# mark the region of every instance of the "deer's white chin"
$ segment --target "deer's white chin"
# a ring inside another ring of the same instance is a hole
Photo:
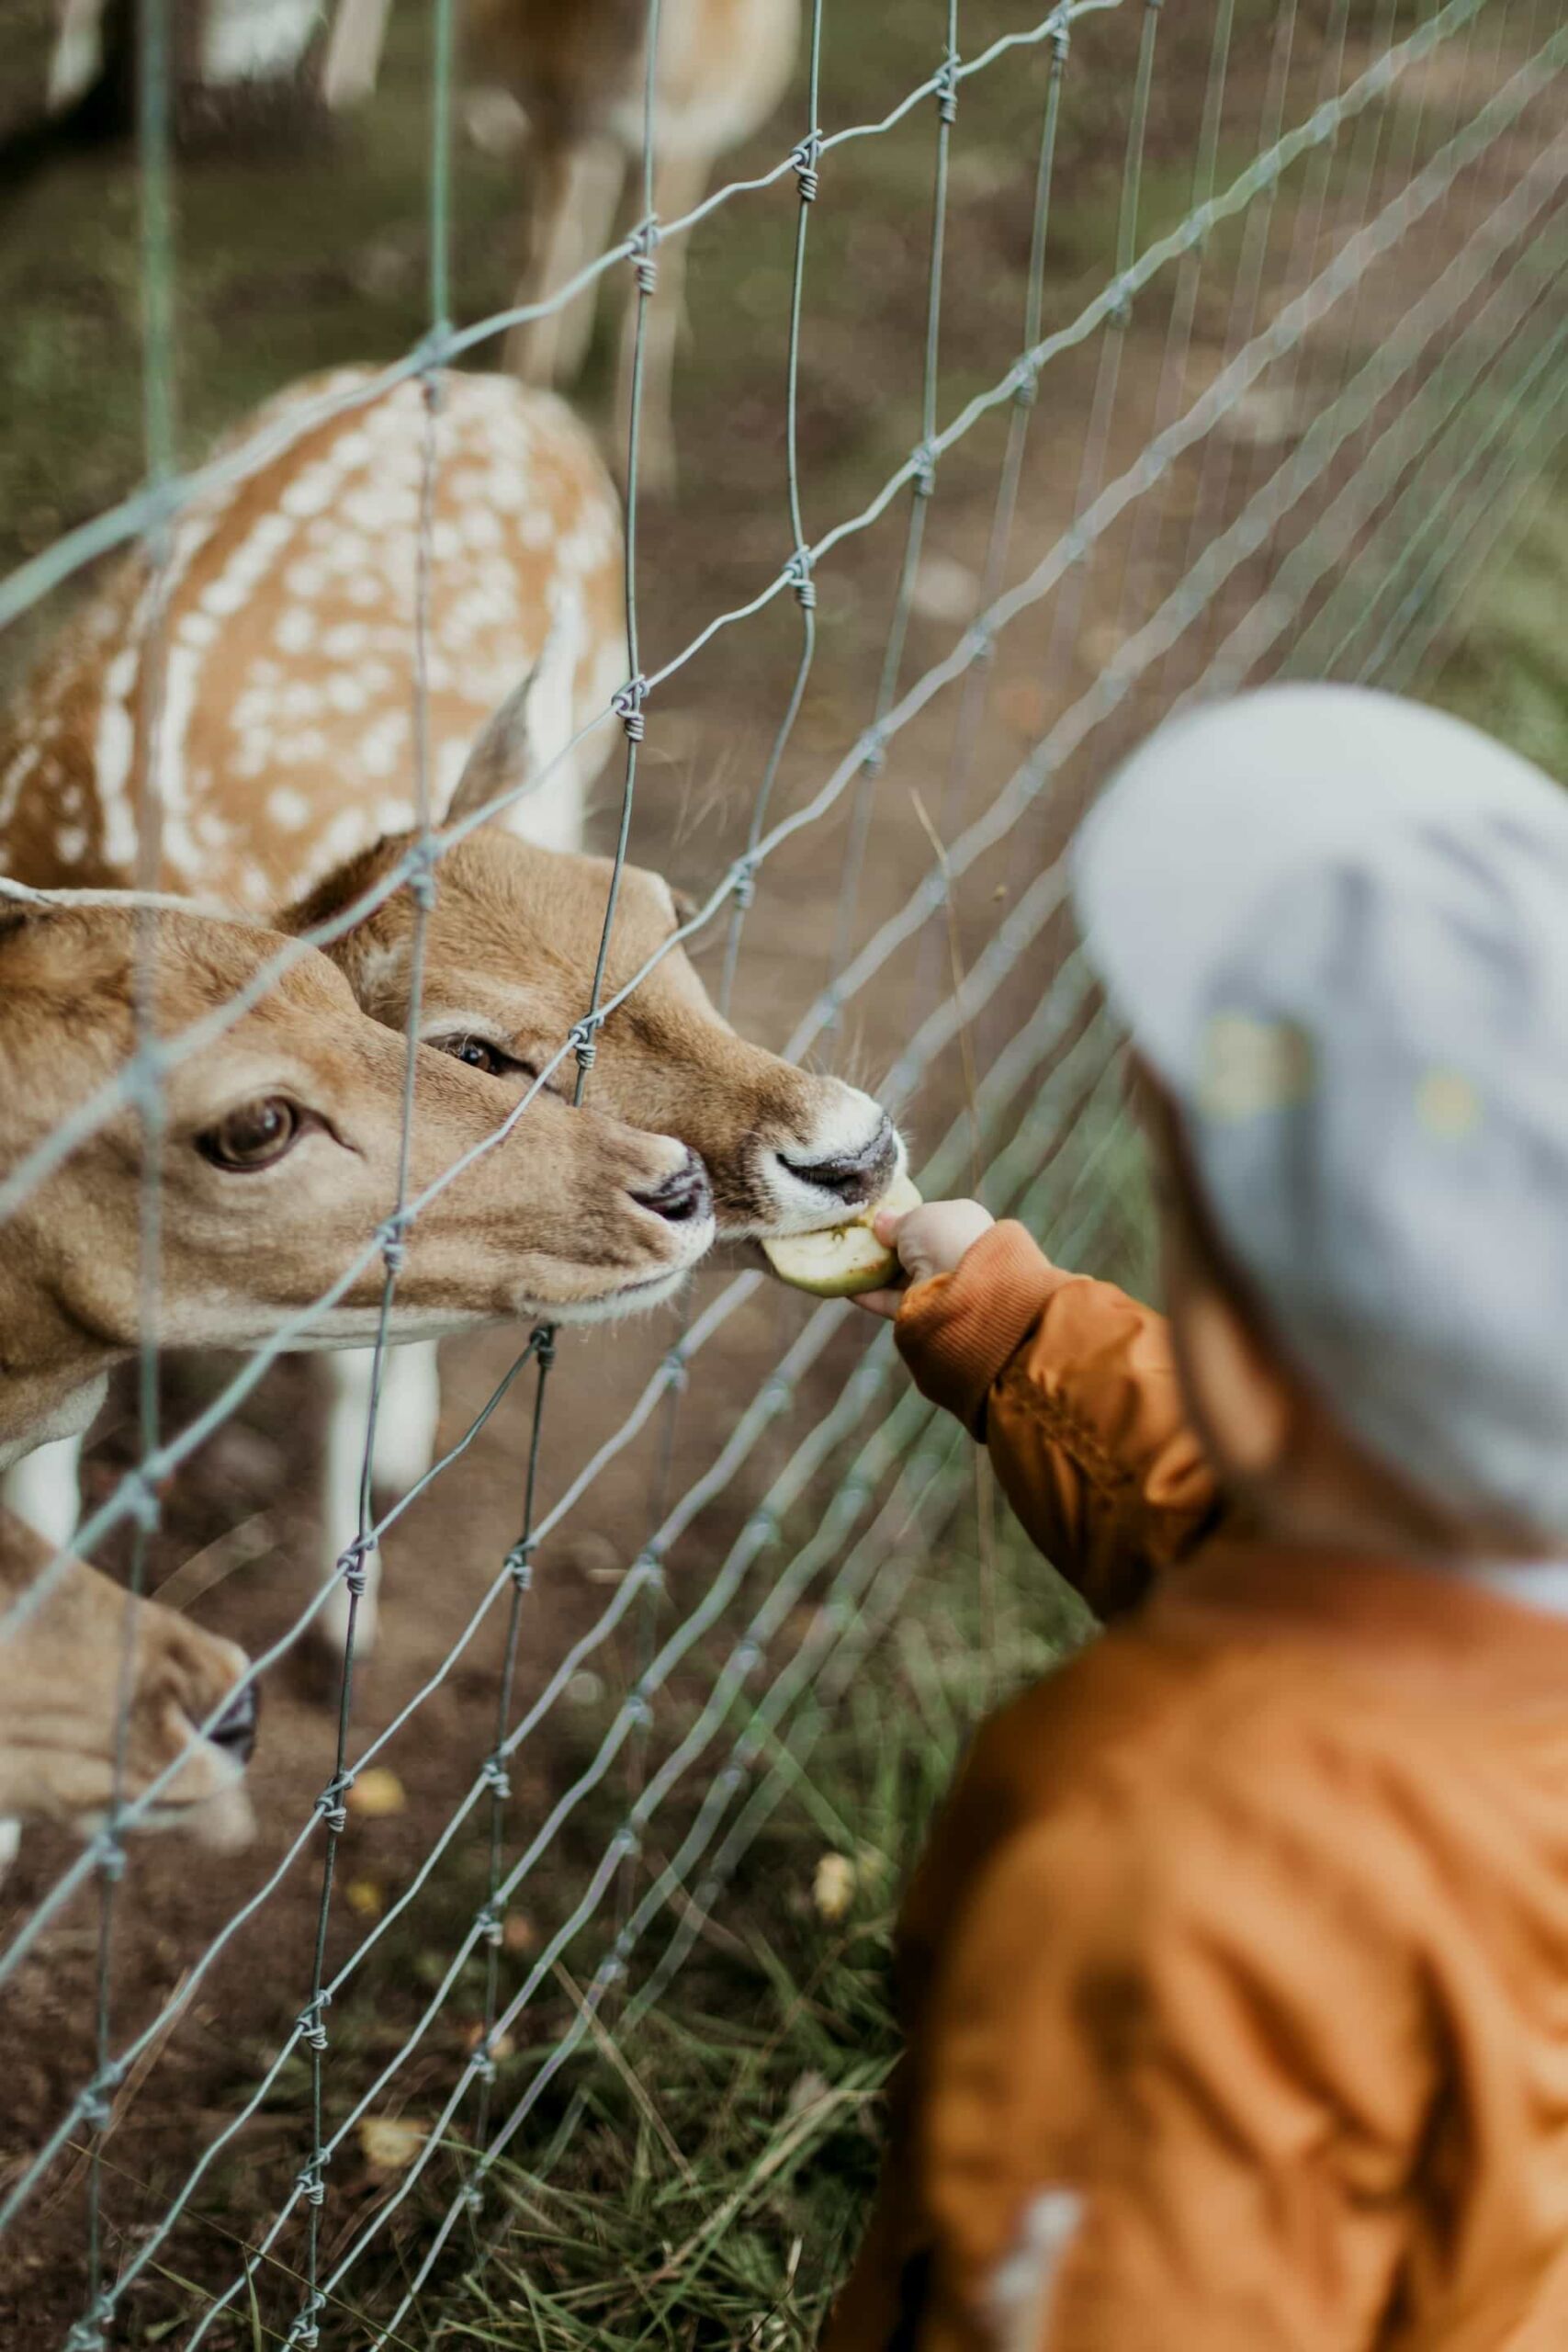
[[[690,1264],[671,1270],[669,1273],[632,1283],[603,1298],[559,1306],[539,1306],[534,1311],[540,1319],[580,1326],[604,1323],[656,1308],[674,1296],[694,1266]]]

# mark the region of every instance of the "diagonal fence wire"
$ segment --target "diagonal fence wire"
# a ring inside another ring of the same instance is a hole
[[[1191,692],[1240,684],[1297,628],[1291,664],[1404,678],[1562,434],[1551,402],[1551,288],[1562,266],[1568,152],[1528,128],[1568,73],[1568,35],[1507,40],[1528,13],[1482,0],[1436,6],[1400,42],[1386,14],[1374,55],[1341,85],[1346,10],[1335,4],[1311,111],[1287,130],[1295,11],[1277,22],[1258,153],[1217,191],[1226,80],[1236,52],[1229,6],[1214,23],[1187,212],[1174,229],[1139,246],[1140,175],[1155,84],[1156,9],[1145,6],[1131,77],[1115,248],[1101,288],[1068,324],[1043,334],[1050,189],[1069,32],[1116,0],[1064,6],[964,59],[955,0],[934,71],[879,120],[820,131],[821,6],[812,9],[807,132],[767,173],[720,188],[677,223],[653,215],[658,0],[650,9],[644,95],[643,217],[637,231],[544,302],[455,334],[448,325],[451,0],[435,0],[432,121],[432,327],[419,348],[332,414],[417,376],[426,390],[427,438],[421,545],[427,564],[442,368],[491,335],[631,266],[641,322],[660,243],[795,174],[797,203],[785,388],[789,558],[751,599],[718,615],[646,677],[639,666],[636,573],[640,368],[635,366],[626,487],[629,678],[595,726],[619,718],[626,735],[626,781],[597,969],[583,1015],[506,1121],[476,1152],[495,1148],[574,1061],[580,1100],[606,1022],[670,946],[611,991],[604,977],[619,880],[633,834],[638,746],[659,689],[723,635],[792,590],[801,611],[802,649],[765,763],[742,849],[674,939],[726,924],[721,996],[728,1005],[767,861],[848,804],[850,828],[829,982],[795,1026],[791,1052],[830,1040],[847,1005],[896,968],[955,890],[1046,812],[1075,757],[1118,724],[1158,664],[1207,630],[1212,644]],[[621,2030],[664,1996],[768,1813],[795,1783],[832,1694],[908,1589],[910,1530],[932,1541],[965,1489],[968,1467],[950,1433],[896,1382],[885,1343],[871,1345],[832,1388],[843,1309],[818,1308],[705,1468],[671,1498],[671,1432],[694,1364],[722,1374],[722,1337],[758,1278],[738,1276],[689,1319],[621,1423],[546,1511],[538,1506],[551,1335],[540,1330],[416,1491],[451,1475],[525,1366],[536,1365],[518,1537],[458,1638],[384,1730],[355,1751],[352,1736],[353,1627],[365,1562],[412,1497],[376,1519],[369,1469],[397,1265],[410,1222],[477,1154],[409,1197],[410,1087],[396,1211],[323,1298],[281,1325],[274,1338],[186,1428],[161,1441],[150,1420],[138,1465],[82,1531],[82,1548],[145,1514],[158,1484],[191,1455],[253,1390],[265,1368],[380,1259],[384,1266],[333,1770],[314,1813],[155,2017],[117,2052],[109,2030],[107,1925],[94,2074],[0,2201],[0,2232],[17,2223],[57,2157],[85,2132],[91,2150],[87,2282],[73,2352],[96,2352],[197,2195],[299,2051],[311,2077],[308,2143],[294,2186],[186,2342],[284,2270],[295,2306],[281,2323],[285,2341],[309,2346],[348,2307],[345,2292],[473,2102],[457,2192],[425,2242],[395,2311],[361,2340],[393,2341],[487,2180],[616,1996],[645,1938],[668,1929],[661,1953],[620,2013]],[[1015,1024],[927,1172],[952,1183],[978,1130],[988,1187],[1043,1226],[1066,1255],[1119,1213],[1097,1189],[1124,1133],[1114,1041],[1075,961],[1060,962],[1021,1019],[1021,986],[1064,902],[1059,859],[1043,863],[898,1055],[884,1098],[919,1103],[965,1026],[986,1012]],[[936,118],[920,441],[859,512],[809,540],[798,434],[808,223],[826,164],[852,143]],[[110,2281],[103,2240],[101,2137],[117,2087],[183,2012],[218,1959],[255,1928],[269,1894],[313,1854],[321,1884],[307,2006]],[[1042,51],[1048,63],[1021,350],[1002,377],[941,425],[939,343],[953,134],[961,89],[1011,57]],[[496,1608],[505,1608],[493,1735],[480,1771],[385,1918],[330,1970],[337,1817],[355,1781],[449,1676]],[[769,826],[818,650],[817,579],[908,492],[909,509],[871,720],[821,785]],[[1055,694],[1077,650],[1092,564],[1122,549],[1113,602],[1125,622],[1135,617],[1165,493],[1185,459],[1201,460],[1179,576],[968,819],[981,769],[981,718],[998,639],[1049,610],[1043,672]],[[612,1600],[518,1710],[520,1634],[538,1548],[661,1415],[650,1534]],[[328,2120],[334,2056],[325,2018],[483,1813],[484,1892],[417,2021],[395,2052]],[[330,2258],[325,2251],[332,2162],[445,2016],[476,1959],[484,1984],[480,2031],[417,2157],[379,2211]],[[939,461],[996,414],[1009,421],[974,618],[900,694]],[[938,855],[904,902],[851,955],[873,801],[898,790],[882,762],[950,685],[959,685]],[[548,1722],[571,1677],[640,1611],[637,1673],[598,1749],[509,1864],[507,1768]],[[1032,569],[1005,585],[1043,371],[1099,337],[1098,365],[1066,517]],[[276,437],[148,486],[0,583],[0,620],[25,610],[95,555],[142,533],[155,549],[177,513],[276,453]],[[618,1787],[622,1821],[516,1990],[503,1999],[498,1939],[508,1906],[595,1792]],[[1420,120],[1381,158],[1382,111],[1401,78],[1493,18],[1498,73],[1419,166]],[[496,2049],[548,1983],[554,1962],[604,1915],[606,1944],[570,2030],[496,2121]],[[0,1186],[0,1216],[124,1101],[153,1103],[176,1059],[207,1049],[240,1004],[181,1037],[142,1041],[117,1078]],[[1228,424],[1259,384],[1293,396],[1304,361],[1342,364],[1339,387],[1276,467],[1237,499]],[[670,1563],[705,1514],[747,1484],[792,1417],[800,1432],[699,1600],[653,1646]],[[1113,473],[1122,368],[1139,297],[1175,278],[1152,429]],[[0,1955],[1,1984],[95,1875],[105,1884],[104,1917],[123,1834],[155,1803],[159,1785],[117,1808]],[[245,994],[254,1003],[290,960],[412,887],[420,941],[446,847],[423,783],[416,841],[407,859],[334,924],[289,947]],[[1233,222],[1243,227],[1224,363],[1209,388],[1182,404],[1201,273]],[[1282,189],[1307,174],[1289,222],[1288,298],[1259,325]],[[649,1736],[654,1695],[702,1688],[656,1762]],[[426,577],[414,633],[416,739],[427,727]],[[1446,224],[1461,197],[1474,223],[1438,263],[1416,232]],[[674,1804],[671,1853],[637,1889],[636,1857]],[[728,1743],[688,1818],[676,1800],[716,1743]],[[792,1604],[827,1579],[810,1634],[785,1639]],[[1353,125],[1355,195],[1337,204],[1337,141]],[[1363,306],[1407,272],[1367,350]],[[325,1597],[300,1613],[252,1673],[298,1643]],[[149,339],[150,386],[169,356],[167,307]],[[1237,584],[1266,558],[1265,587],[1236,614]],[[814,1496],[820,1523],[802,1543],[787,1533]],[[276,2251],[304,2208],[297,2265]],[[708,1636],[735,1631],[711,1673]]]

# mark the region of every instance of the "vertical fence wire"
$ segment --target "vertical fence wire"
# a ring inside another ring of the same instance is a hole
[[[797,1050],[840,1030],[846,1007],[909,944],[928,958],[931,927],[963,876],[1049,797],[1052,780],[1164,665],[1198,656],[1191,692],[1215,690],[1274,660],[1295,624],[1286,667],[1308,656],[1335,674],[1408,680],[1468,582],[1518,517],[1565,431],[1551,398],[1564,332],[1541,325],[1560,251],[1568,145],[1521,130],[1568,69],[1568,35],[1534,46],[1537,11],[1493,6],[1493,54],[1477,30],[1484,0],[1431,6],[1401,45],[1384,1],[1364,95],[1348,101],[1345,0],[1330,0],[1312,111],[1287,131],[1299,29],[1292,6],[1276,17],[1256,145],[1259,168],[1214,197],[1227,81],[1236,53],[1230,0],[1218,0],[1183,231],[1140,244],[1140,197],[1159,23],[1157,0],[1142,0],[1110,277],[1087,324],[1042,338],[1057,131],[1074,6],[965,61],[954,0],[930,80],[881,122],[821,133],[822,0],[809,13],[805,135],[782,164],[677,223],[656,213],[660,0],[648,0],[639,223],[619,253],[635,278],[625,581],[629,677],[614,699],[626,743],[620,814],[588,1003],[549,1068],[575,1056],[574,1100],[583,1102],[603,1023],[647,975],[611,978],[612,932],[631,839],[645,703],[718,629],[793,590],[802,639],[744,831],[743,847],[682,938],[724,923],[720,1008],[728,1012],[748,911],[768,857],[844,800],[850,820],[826,988],[796,1031]],[[333,1773],[309,1822],[250,1903],[195,1965],[173,2002],[116,2051],[113,2028],[115,1883],[144,1799],[123,1785],[125,1704],[107,1826],[0,1962],[1,1982],[77,1886],[96,1888],[98,1916],[92,2075],[64,2120],[0,2201],[0,2231],[20,2212],[74,2133],[85,2146],[85,2292],[70,2352],[100,2352],[221,2147],[258,2110],[292,2051],[310,2074],[308,2155],[269,2222],[184,2341],[276,2285],[293,2305],[280,2340],[308,2347],[352,2312],[356,2342],[395,2342],[465,2221],[476,2265],[501,2243],[477,2229],[498,2165],[579,2053],[626,2033],[669,1992],[763,1824],[800,1784],[838,1695],[909,1589],[970,1476],[964,1452],[920,1400],[902,1394],[884,1340],[840,1374],[826,1372],[842,1310],[819,1308],[789,1341],[739,1424],[680,1496],[674,1494],[679,1399],[691,1367],[756,1285],[748,1276],[693,1315],[615,1433],[547,1512],[539,1507],[552,1338],[543,1325],[431,1478],[458,1461],[523,1366],[536,1367],[522,1468],[520,1533],[457,1641],[393,1723],[355,1753],[354,1629],[378,1521],[373,1450],[399,1273],[412,1219],[415,1055],[410,1051],[396,1172],[395,1207],[365,1255],[383,1261],[355,1536],[339,1566],[349,1598]],[[785,380],[788,556],[775,585],[649,678],[637,600],[643,346],[660,240],[792,172],[796,181]],[[919,443],[908,466],[862,514],[808,539],[798,421],[807,228],[822,173],[841,168],[852,139],[889,136],[927,100],[937,112]],[[1104,1235],[1122,1213],[1103,1176],[1124,1147],[1116,1042],[1073,958],[1020,1018],[1017,989],[1064,900],[1054,867],[1028,878],[970,968],[956,968],[888,1082],[894,1105],[917,1098],[966,1024],[987,1004],[1016,1021],[973,1100],[930,1157],[932,1181],[951,1182],[977,1148],[998,1202],[1014,1202],[1067,1254]],[[503,1611],[493,1730],[478,1777],[397,1906],[426,1883],[472,1815],[485,1888],[417,2025],[361,2091],[325,2023],[380,1930],[329,1969],[336,1858],[346,1796],[496,1608]],[[308,2004],[242,2106],[111,2278],[101,2141],[127,2069],[150,2051],[271,1890],[319,1848],[320,1883]],[[941,424],[942,277],[949,264],[950,141],[966,80],[1025,39],[1047,51],[1021,350],[1010,378]],[[442,366],[455,355],[450,324],[452,0],[434,0],[428,220],[430,328],[409,369],[421,382],[423,438],[412,662],[418,820],[409,858],[394,878],[414,899],[411,1046],[443,842],[431,803],[429,642]],[[811,684],[824,555],[910,492],[871,719],[821,791],[777,820],[775,788]],[[648,1539],[599,1619],[552,1668],[543,1690],[525,1699],[521,1636],[539,1543],[643,1430],[654,1440]],[[156,579],[186,480],[176,470],[166,0],[149,0],[140,21],[146,481],[143,529]],[[333,2159],[477,1967],[481,2016],[423,2144],[382,2206],[329,2256],[323,2213]],[[904,687],[903,675],[938,459],[995,406],[1010,410],[971,624],[949,653]],[[137,1044],[129,1083],[142,1127],[139,1466],[103,1529],[130,1521],[132,1592],[141,1592],[157,1486],[200,1438],[162,1437],[155,1382],[164,1046],[151,1051],[154,927],[138,914]],[[932,863],[907,902],[852,956],[870,829],[886,749],[955,683]],[[511,1768],[572,1673],[603,1645],[630,1637],[634,1679],[592,1758],[510,1860]],[[1078,343],[1100,337],[1066,528],[1030,575],[1007,587],[1043,370]],[[1051,603],[1046,683],[1061,707],[1020,765],[950,841],[976,792],[994,648],[1010,624]],[[509,1992],[501,1966],[507,1907],[595,1791],[620,1791],[619,1825]],[[794,1445],[747,1510],[707,1589],[660,1640],[664,1563],[795,1415]],[[1174,286],[1156,377],[1152,432],[1132,463],[1109,480],[1119,384],[1144,284],[1174,264]],[[498,2059],[578,1937],[598,1937],[570,2021],[520,2094],[497,2102]],[[1224,428],[1255,384],[1291,397],[1321,354],[1336,388],[1270,472]],[[1201,277],[1224,219],[1241,220],[1219,378],[1182,406]],[[348,2292],[453,2146],[454,2189],[387,2300],[389,2317]],[[1102,539],[1122,533],[1112,603],[1117,650],[1089,685],[1059,696]],[[1197,497],[1175,583],[1139,628],[1142,564],[1161,551],[1171,464],[1198,453]],[[1447,141],[1433,152],[1426,84],[1396,106],[1386,94],[1404,64],[1453,60]],[[1393,327],[1359,350],[1367,307],[1396,259],[1432,256]],[[144,855],[156,844],[159,737],[154,722],[142,776]],[[785,1639],[791,1606],[821,1580],[809,1633]],[[1238,582],[1268,547],[1267,593],[1248,601]],[[681,1699],[657,1766],[652,1706]],[[1285,296],[1260,325],[1285,228]],[[1288,164],[1305,156],[1287,222],[1278,221]],[[208,1425],[235,1408],[260,1372],[231,1385]],[[635,1989],[627,1970],[647,1937],[660,1939]],[[669,1831],[661,1860],[639,1868],[656,1821]],[[297,2269],[283,2263],[284,2232],[303,2227]],[[1494,211],[1455,246],[1488,187]],[[815,1532],[794,1539],[797,1513],[818,1502]]]

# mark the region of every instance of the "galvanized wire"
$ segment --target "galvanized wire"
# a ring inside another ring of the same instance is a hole
[[[637,325],[627,452],[626,626],[631,674],[594,726],[620,718],[626,745],[615,858],[583,1014],[503,1124],[412,1198],[412,1055],[396,1209],[320,1300],[287,1319],[185,1429],[161,1438],[151,1384],[154,1305],[142,1351],[143,1442],[137,1468],[83,1526],[83,1547],[127,1522],[378,1256],[384,1268],[333,1770],[312,1815],[178,1985],[117,2052],[111,2031],[113,1879],[125,1837],[170,1776],[117,1804],[0,1957],[1,1984],[96,1878],[103,1889],[94,2074],[0,2200],[1,2233],[85,2132],[89,2158],[85,2303],[73,2352],[96,2352],[215,2165],[302,2050],[310,2062],[309,2133],[300,2171],[234,2275],[183,2340],[191,2346],[280,2267],[295,2297],[284,2340],[307,2347],[465,2118],[468,2153],[390,2318],[355,2321],[364,2341],[389,2342],[496,2165],[614,2002],[619,2030],[664,1997],[742,1856],[780,1798],[797,1783],[835,1691],[907,1592],[919,1544],[936,1540],[970,1477],[952,1427],[903,1390],[884,1336],[834,1383],[825,1362],[846,1311],[814,1310],[723,1443],[679,1496],[671,1494],[679,1396],[705,1358],[720,1362],[721,1335],[760,1279],[728,1283],[673,1342],[622,1422],[546,1511],[538,1507],[552,1338],[536,1330],[466,1431],[409,1493],[377,1519],[369,1473],[398,1267],[420,1211],[519,1124],[545,1083],[573,1057],[582,1100],[600,1029],[676,944],[726,924],[720,1003],[727,1008],[766,862],[788,841],[824,825],[843,801],[851,829],[828,984],[805,1011],[789,1043],[800,1056],[831,1037],[846,1009],[942,910],[951,893],[1052,800],[1057,778],[1126,709],[1159,663],[1205,633],[1216,639],[1192,692],[1255,675],[1303,619],[1294,652],[1338,673],[1405,677],[1563,432],[1549,397],[1563,332],[1542,322],[1563,236],[1568,141],[1534,136],[1522,164],[1506,142],[1568,71],[1568,29],[1548,34],[1416,169],[1421,122],[1382,161],[1382,103],[1400,75],[1459,37],[1468,39],[1486,0],[1450,0],[1393,43],[1385,11],[1369,65],[1340,88],[1347,10],[1335,0],[1313,109],[1287,130],[1293,10],[1277,18],[1275,56],[1257,153],[1214,192],[1227,74],[1235,56],[1229,0],[1220,0],[1186,214],[1146,244],[1138,236],[1142,168],[1156,73],[1156,0],[1145,0],[1129,91],[1119,211],[1107,279],[1068,326],[1042,334],[1052,182],[1069,29],[1120,0],[1063,6],[964,61],[955,0],[933,73],[879,120],[825,136],[820,128],[822,6],[811,11],[805,133],[768,172],[717,189],[679,221],[654,215],[659,0],[650,0],[646,56],[641,218],[636,231],[541,303],[449,326],[451,0],[434,0],[429,330],[421,345],[369,385],[291,421],[287,439],[416,375],[426,389],[414,672],[419,819],[410,853],[345,914],[292,944],[223,1012],[174,1039],[142,1035],[124,1069],[0,1186],[0,1216],[125,1102],[156,1122],[162,1085],[296,959],[412,887],[416,940],[411,1039],[417,1034],[423,943],[446,833],[430,822],[425,646],[441,368],[509,326],[558,307],[620,265],[635,275]],[[642,344],[659,245],[791,174],[797,181],[784,407],[788,557],[746,602],[643,675],[637,579]],[[954,984],[914,1026],[882,1090],[895,1110],[917,1100],[956,1039],[988,1008],[1014,1023],[976,1092],[927,1160],[938,1189],[961,1177],[977,1140],[998,1207],[1017,1204],[1070,1261],[1120,1209],[1103,1172],[1126,1135],[1117,1043],[1075,956],[1019,1017],[1017,996],[1066,900],[1059,861],[1032,871]],[[936,115],[919,441],[859,512],[808,539],[798,413],[809,224],[830,157]],[[801,613],[801,644],[739,852],[671,940],[613,990],[605,983],[640,751],[658,691],[723,634],[791,591]],[[318,1853],[321,1883],[305,2002],[293,2026],[108,2280],[96,2150],[109,2099],[241,1939],[273,1893]],[[352,1713],[355,1620],[367,1561],[417,1495],[450,1473],[534,1364],[517,1537],[448,1651],[376,1737],[355,1746]],[[991,388],[941,424],[942,297],[953,123],[960,90],[976,74],[1031,50],[1047,54],[1021,350]],[[493,1727],[482,1766],[409,1882],[337,1966],[328,1968],[337,1840],[347,1793],[504,1608]],[[167,74],[147,74],[149,467],[145,487],[0,583],[1,622],[104,550],[242,476],[283,446],[276,432],[186,474],[176,472],[166,398],[172,352],[165,151]],[[815,582],[823,564],[910,492],[892,607],[869,722],[801,803],[773,816],[818,649]],[[658,1438],[646,1542],[594,1623],[579,1633],[519,1713],[519,1659],[534,1562],[545,1542],[645,1431]],[[483,1895],[400,2046],[330,2098],[330,2015],[389,1931],[476,1831],[485,1858]],[[1079,635],[1091,563],[1122,527],[1115,651],[1087,690],[1063,704],[1014,772],[966,816],[978,771],[987,668],[1002,633],[1048,605],[1045,684],[1060,689]],[[324,2248],[333,2162],[350,2134],[427,2046],[457,1986],[480,1971],[480,2027],[468,2059],[448,2074],[426,2143],[392,2193],[333,2259]],[[996,411],[1010,412],[976,607],[953,644],[903,687],[938,462]],[[940,824],[942,849],[903,904],[851,953],[876,781],[887,747],[959,685]],[[510,1770],[573,1677],[628,1628],[637,1661],[596,1751],[509,1860]],[[1044,370],[1100,338],[1066,526],[1010,587],[1032,408]],[[617,1791],[621,1822],[509,1998],[498,1952],[507,1908],[595,1792]],[[604,1921],[604,1945],[576,2017],[522,2096],[496,2120],[496,2052],[575,1936]],[[1235,497],[1224,428],[1259,384],[1292,392],[1320,343],[1342,363],[1338,387],[1274,469]],[[1175,277],[1152,432],[1131,463],[1106,481],[1134,298],[1168,271]],[[795,1442],[746,1516],[703,1595],[664,1626],[664,1566],[716,1502],[754,1486],[757,1464],[790,1415]],[[1184,406],[1182,379],[1212,233],[1244,224],[1224,360],[1214,381]],[[1390,324],[1389,269],[1455,205],[1465,173],[1485,161],[1507,179],[1439,272],[1403,287]],[[1158,538],[1165,487],[1192,452],[1200,483],[1185,562],[1156,606],[1125,635],[1140,598],[1137,565]],[[1292,214],[1287,299],[1260,328],[1272,209],[1291,171],[1305,164]],[[260,1675],[304,1635],[327,1599],[321,1592],[252,1667]],[[702,1683],[656,1759],[654,1702]],[[1233,618],[1237,576],[1268,550],[1267,593]],[[657,1869],[638,1869],[654,1822],[675,1815],[673,1849]],[[1342,130],[1357,125],[1348,201],[1331,204]],[[825,1594],[804,1637],[786,1639],[791,1608],[818,1582]],[[1364,355],[1359,321],[1374,285],[1384,308]],[[647,1935],[663,1937],[641,1984],[627,1974]],[[296,2267],[275,2253],[303,2211],[303,2248]],[[786,1548],[794,1513],[811,1506],[816,1532]],[[722,1634],[724,1654],[710,1671],[698,1646]]]

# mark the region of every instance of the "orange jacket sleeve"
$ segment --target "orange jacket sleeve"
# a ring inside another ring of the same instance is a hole
[[[1213,1474],[1184,1411],[1166,1319],[1112,1286],[1053,1267],[1021,1225],[1005,1220],[973,1245],[953,1272],[914,1285],[901,1306],[896,1327],[899,1348],[921,1392],[954,1413],[987,1447],[1004,1492],[1033,1541],[1103,1618],[1136,1602],[1154,1577],[1190,1550],[1219,1517],[1220,1502]]]
[[[1233,1807],[1156,1789],[1129,1809],[1124,1792],[1104,1781],[1001,1839],[969,1889],[943,1940],[920,2041],[921,2098],[910,2167],[927,2248],[906,2352],[1359,2352],[1378,2341],[1410,2242],[1408,2194],[1433,2086],[1421,1977],[1359,1889],[1341,1882],[1328,1839],[1300,1845]]]

